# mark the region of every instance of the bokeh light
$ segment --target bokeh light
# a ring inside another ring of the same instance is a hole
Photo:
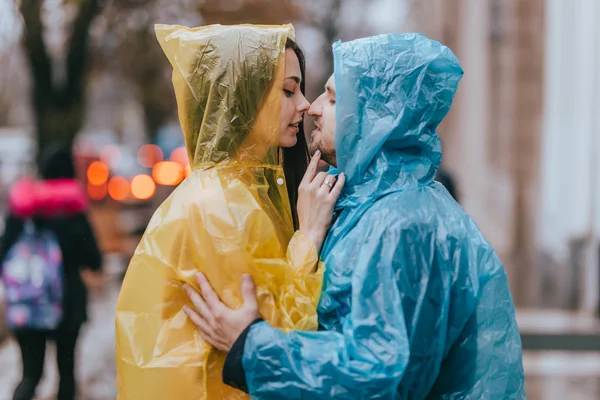
[[[142,174],[144,175],[139,175],[133,178],[131,184],[131,192],[133,196],[137,199],[142,200],[146,200],[151,198],[155,194],[156,188],[155,183],[149,175]]]
[[[163,153],[161,149],[157,145],[151,144],[148,144],[141,146],[138,152],[138,161],[140,165],[146,168],[152,168],[156,164],[163,160]]]
[[[176,149],[171,153],[170,160],[179,164],[184,168],[189,165],[189,159],[186,148],[184,147],[180,147]]]
[[[104,162],[100,161],[93,161],[89,166],[87,170],[87,178],[89,183],[93,185],[99,186],[104,184],[107,182],[109,175],[109,170],[107,166]]]
[[[153,169],[153,177],[156,182],[157,183],[164,186],[176,186],[183,180],[184,176],[184,169],[179,163],[171,161],[163,161],[155,165]]]
[[[90,199],[98,201],[98,200],[102,200],[107,196],[108,188],[106,183],[99,185],[94,185],[90,183],[88,183],[87,188],[87,192]]]
[[[112,145],[108,145],[102,149],[100,154],[100,158],[104,163],[112,168],[116,167],[121,161],[122,157],[120,149],[116,146]]]
[[[118,201],[122,201],[126,199],[129,195],[130,187],[129,181],[122,177],[117,176],[111,178],[108,184],[108,192],[111,198]]]

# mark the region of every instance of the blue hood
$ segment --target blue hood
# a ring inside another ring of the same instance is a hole
[[[375,196],[379,197],[411,183],[427,184],[432,180],[441,161],[441,142],[435,130],[448,112],[463,72],[457,59],[450,49],[419,34],[387,34],[343,43],[339,41],[333,45],[336,90],[337,106],[336,148],[338,169],[346,174],[347,181],[340,205],[354,204],[358,198]]]

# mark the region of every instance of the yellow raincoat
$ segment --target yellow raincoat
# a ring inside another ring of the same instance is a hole
[[[284,73],[286,40],[294,35],[293,26],[210,26],[192,29],[176,26],[156,25],[158,40],[173,67],[173,80],[181,124],[192,166],[192,173],[155,212],[128,268],[116,309],[117,382],[120,400],[158,400],[241,399],[249,396],[223,384],[221,375],[225,355],[206,344],[182,311],[183,306],[190,303],[182,287],[184,282],[197,287],[194,276],[197,271],[204,272],[225,304],[235,309],[241,305],[240,281],[243,273],[250,273],[256,282],[261,316],[272,325],[284,329],[312,330],[317,328],[316,308],[321,290],[322,268],[314,272],[319,259],[315,246],[299,232],[294,233],[289,201],[277,142]]]

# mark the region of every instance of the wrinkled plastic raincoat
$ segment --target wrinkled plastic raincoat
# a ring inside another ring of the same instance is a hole
[[[284,392],[286,399],[525,399],[521,347],[513,305],[503,265],[473,222],[433,178],[441,158],[441,142],[435,130],[447,113],[463,72],[456,58],[449,49],[420,35],[382,35],[333,45],[336,94],[336,140],[338,168],[347,175],[347,183],[338,204],[339,215],[328,236],[322,254],[326,267],[323,292],[319,307],[319,320],[327,332],[295,332],[287,335],[263,322],[252,326],[245,343],[243,363],[250,394],[261,399],[279,399]]]
[[[242,274],[250,273],[256,282],[260,313],[270,323],[283,329],[316,329],[318,325],[316,311],[322,283],[322,268],[314,272],[318,259],[316,248],[306,237],[294,232],[289,202],[277,143],[285,61],[285,42],[294,35],[292,26],[211,26],[193,29],[160,25],[156,29],[158,40],[173,67],[173,79],[180,120],[192,166],[192,173],[155,212],[128,268],[116,310],[117,381],[120,399],[137,400],[235,399],[248,397],[245,393],[224,385],[221,378],[224,355],[206,344],[182,311],[183,306],[190,303],[181,285],[185,282],[197,288],[194,273],[203,271],[224,303],[233,309],[243,304],[239,288]]]

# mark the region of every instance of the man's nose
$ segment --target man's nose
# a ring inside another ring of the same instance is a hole
[[[321,97],[319,97],[311,104],[307,114],[311,116],[312,117],[318,117],[322,116],[322,112]]]

